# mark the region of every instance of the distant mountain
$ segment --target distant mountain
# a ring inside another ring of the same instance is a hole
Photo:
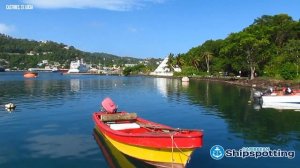
[[[32,67],[37,67],[43,60],[47,60],[49,64],[55,65],[59,65],[63,68],[68,68],[71,61],[74,60],[84,58],[85,62],[97,65],[101,64],[106,66],[110,66],[114,65],[120,66],[126,64],[133,64],[138,63],[144,59],[140,59],[131,57],[122,57],[106,53],[96,53],[86,52],[79,50],[72,46],[69,46],[65,44],[51,41],[39,41],[24,39],[20,39],[14,38],[4,34],[0,34],[0,65],[6,68],[17,69],[26,69]]]

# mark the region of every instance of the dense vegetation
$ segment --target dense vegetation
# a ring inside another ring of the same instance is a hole
[[[123,71],[123,75],[127,76],[130,75],[139,75],[148,74],[153,71],[155,70],[156,66],[153,66],[156,64],[152,64],[145,66],[147,65],[141,64],[137,64],[137,65],[130,67],[125,67]]]
[[[172,66],[179,65],[183,71],[178,75],[212,75],[217,76],[227,74],[247,76],[253,79],[256,75],[282,79],[293,79],[298,78],[299,70],[298,68],[300,52],[300,21],[296,21],[286,14],[280,14],[272,16],[266,15],[259,18],[255,19],[254,23],[241,31],[236,33],[231,33],[226,39],[212,40],[207,40],[201,45],[191,48],[187,53],[174,55],[175,54],[169,54],[169,65]]]
[[[84,52],[77,49],[72,46],[68,46],[64,44],[50,41],[38,41],[23,39],[17,39],[0,33],[0,66],[4,66],[6,68],[17,69],[26,69],[32,67],[37,67],[38,62],[39,64],[43,60],[48,60],[49,64],[57,64],[64,68],[68,68],[71,61],[82,58],[88,63],[96,65],[102,64],[104,66],[111,66],[114,64],[120,66],[130,63],[130,64],[137,63],[143,59],[139,59],[130,57],[120,57],[113,55],[105,53],[96,53]]]

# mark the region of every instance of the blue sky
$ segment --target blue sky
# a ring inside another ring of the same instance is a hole
[[[26,38],[36,40],[50,40],[71,45],[83,51],[96,52],[104,52],[122,56],[130,56],[140,58],[147,58],[151,57],[160,58],[166,57],[170,53],[178,54],[187,52],[191,48],[197,46],[210,39],[224,39],[228,34],[239,31],[253,23],[254,19],[266,15],[273,15],[283,13],[290,15],[295,20],[299,20],[300,16],[300,0],[0,0],[0,33],[4,33],[17,38]],[[6,5],[25,5],[33,5],[33,10],[8,10]]]

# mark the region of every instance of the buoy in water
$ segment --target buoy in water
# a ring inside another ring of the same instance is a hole
[[[25,78],[36,78],[38,75],[38,73],[36,72],[27,71],[29,72],[25,72],[24,75]]]
[[[12,103],[7,103],[9,104],[5,104],[5,108],[11,110],[11,109],[15,109],[16,107],[16,105]]]
[[[189,78],[187,77],[183,77],[182,80],[182,82],[189,82]]]

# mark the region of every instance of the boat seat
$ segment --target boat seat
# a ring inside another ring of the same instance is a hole
[[[114,113],[112,114],[102,114],[100,119],[102,120],[100,121],[107,122],[116,121],[133,120],[137,119],[137,114],[135,113]]]
[[[136,123],[121,123],[119,124],[111,124],[109,125],[112,130],[119,130],[130,129],[134,129],[141,128],[139,127],[141,126]]]

